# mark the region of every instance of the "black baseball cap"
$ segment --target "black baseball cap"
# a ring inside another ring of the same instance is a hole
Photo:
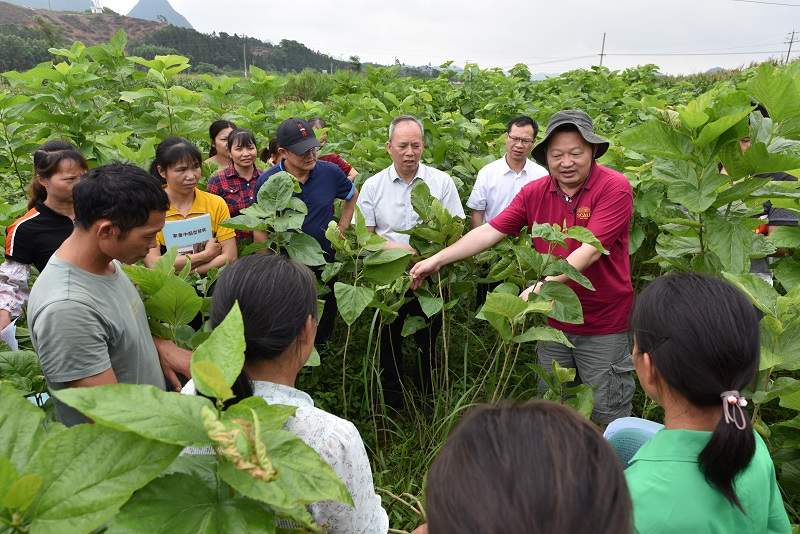
[[[279,126],[277,132],[277,142],[279,147],[284,148],[297,155],[301,155],[314,148],[320,147],[320,144],[316,137],[313,127],[305,120],[298,118],[290,118],[283,121]]]

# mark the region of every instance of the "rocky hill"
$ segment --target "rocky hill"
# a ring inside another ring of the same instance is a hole
[[[139,0],[132,10],[128,14],[129,17],[155,21],[164,21],[175,26],[187,28],[193,28],[187,19],[173,8],[168,0]]]

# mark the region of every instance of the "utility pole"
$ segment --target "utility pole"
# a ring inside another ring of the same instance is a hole
[[[789,40],[785,42],[788,44],[788,49],[786,57],[785,64],[788,64],[791,52],[792,46],[792,44],[797,41],[795,41],[795,30],[793,30],[789,39]]]
[[[246,36],[243,41],[243,57],[244,73],[244,77],[247,78],[248,76],[247,66],[246,49]]]
[[[603,67],[603,62],[605,54],[604,52],[605,46],[606,36],[606,32],[604,32],[603,35],[601,47],[600,57],[600,61],[599,66]]]

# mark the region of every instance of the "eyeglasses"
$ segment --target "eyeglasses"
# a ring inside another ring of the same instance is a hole
[[[527,138],[523,138],[510,135],[507,136],[508,140],[512,142],[512,144],[516,144],[519,143],[523,145],[529,145],[533,143],[535,139]]]

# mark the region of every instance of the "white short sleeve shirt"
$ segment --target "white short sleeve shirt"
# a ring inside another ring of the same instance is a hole
[[[467,206],[474,210],[484,211],[484,218],[487,223],[505,209],[524,185],[536,179],[550,174],[547,170],[529,159],[520,174],[511,169],[504,156],[486,165],[479,171],[472,191],[467,201]]]
[[[374,227],[377,234],[396,242],[408,244],[410,236],[397,232],[410,229],[417,225],[420,220],[411,203],[411,191],[417,181],[422,180],[427,184],[433,197],[439,200],[451,215],[464,218],[465,213],[453,179],[446,173],[420,163],[416,176],[410,183],[406,183],[397,173],[393,164],[365,181],[361,189],[357,202],[368,226]]]

